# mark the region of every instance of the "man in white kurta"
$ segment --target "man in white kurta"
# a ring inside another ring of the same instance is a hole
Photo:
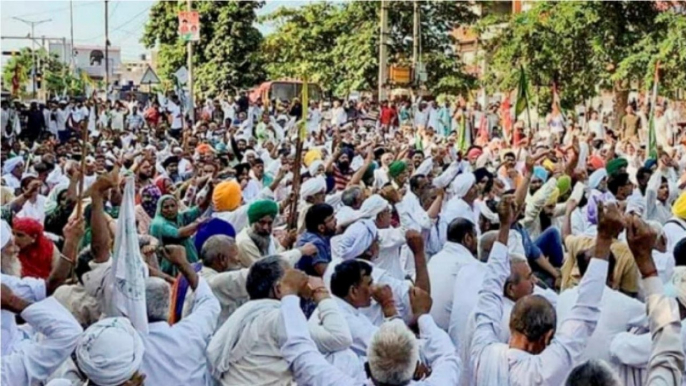
[[[141,372],[146,375],[146,382],[152,385],[168,385],[175,384],[198,385],[208,384],[210,380],[205,352],[208,343],[215,329],[220,309],[219,303],[205,280],[199,277],[195,293],[192,313],[171,327],[165,320],[149,323],[149,333],[141,335],[145,348],[145,352],[141,366]]]
[[[83,330],[73,316],[52,297],[32,304],[23,300],[23,306],[20,315],[35,331],[43,335],[41,342],[27,341],[10,354],[3,353],[1,373],[2,385],[29,385],[42,384],[69,356],[75,348]],[[10,290],[3,284],[3,292]],[[5,305],[3,300],[3,312],[5,312]],[[3,293],[3,298],[8,294]]]
[[[506,246],[498,242],[494,246],[490,256],[485,279],[477,302],[475,314],[476,328],[471,344],[471,363],[476,379],[476,385],[497,385],[504,384],[528,386],[536,384],[561,385],[575,364],[574,359],[581,354],[600,317],[600,304],[608,272],[608,261],[593,258],[579,286],[579,295],[570,316],[563,323],[549,346],[540,355],[533,355],[523,351],[510,348],[505,344],[499,342],[499,331],[503,310],[502,289],[509,272],[510,265]]]
[[[607,287],[603,292],[601,303],[601,311],[597,326],[581,355],[580,361],[591,359],[601,359],[613,365],[609,351],[610,342],[617,334],[627,331],[633,326],[646,325],[645,305],[639,301],[611,288]],[[573,306],[577,303],[580,287],[575,287],[563,291],[558,298],[557,308],[556,306],[558,330],[564,321],[570,316]]]
[[[300,385],[333,386],[355,386],[372,385],[371,381],[364,383],[354,379],[328,363],[318,351],[309,335],[305,317],[299,307],[300,299],[294,295],[289,295],[282,299],[280,313],[286,336],[285,342],[281,348],[284,358],[292,369],[295,381]],[[446,334],[436,326],[430,315],[422,315],[417,318],[421,337],[426,341],[423,352],[425,360],[432,370],[431,375],[422,381],[411,381],[409,385],[437,386],[456,385],[458,380],[461,365],[459,359],[455,354],[455,349]]]
[[[432,257],[428,264],[428,269],[432,290],[432,294],[433,304],[431,310],[432,317],[438,326],[446,331],[448,330],[453,300],[453,289],[455,284],[455,280],[462,268],[474,264],[483,264],[476,259],[470,250],[460,243],[451,241],[447,241],[441,251]]]

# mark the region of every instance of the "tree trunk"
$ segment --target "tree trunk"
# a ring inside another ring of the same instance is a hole
[[[618,134],[620,127],[621,121],[625,114],[626,107],[628,103],[629,89],[625,87],[622,81],[615,81],[613,85],[614,100],[614,119],[612,127]]]

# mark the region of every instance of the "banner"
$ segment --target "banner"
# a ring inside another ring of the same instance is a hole
[[[183,41],[196,41],[200,40],[199,35],[199,16],[197,11],[180,11],[178,15],[179,22],[178,31],[179,35]]]

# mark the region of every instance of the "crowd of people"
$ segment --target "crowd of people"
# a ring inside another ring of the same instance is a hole
[[[199,100],[189,112],[178,95],[158,95],[149,100],[61,100],[42,105],[2,104],[1,268],[2,274],[2,385],[315,385],[462,385],[681,385],[685,367],[686,275],[686,136],[673,103],[639,96],[616,125],[595,113],[567,115],[554,105],[544,121],[531,127],[516,118],[507,101],[482,107],[464,100],[344,101],[255,101],[244,94]],[[651,114],[658,146],[649,145]]]

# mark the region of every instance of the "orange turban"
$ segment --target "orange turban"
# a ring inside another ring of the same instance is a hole
[[[214,189],[212,199],[215,211],[220,212],[236,210],[241,205],[242,197],[241,185],[235,180],[220,182]]]
[[[605,163],[603,159],[596,155],[594,155],[589,158],[588,163],[594,171],[605,167]]]

